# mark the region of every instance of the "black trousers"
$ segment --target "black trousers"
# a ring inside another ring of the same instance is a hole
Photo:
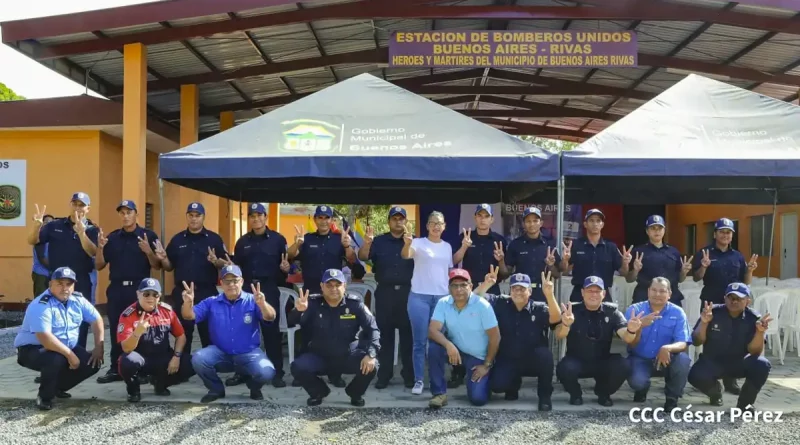
[[[113,371],[118,370],[119,359],[122,353],[122,348],[117,336],[118,332],[117,327],[123,311],[128,307],[137,301],[137,288],[142,279],[136,281],[114,281],[110,283],[106,291],[107,303],[107,314],[109,322],[109,327],[111,335],[110,364]]]
[[[283,337],[280,331],[280,317],[286,317],[286,313],[285,308],[280,308],[280,293],[276,289],[277,295],[262,288],[262,290],[266,295],[267,303],[273,307],[276,311],[276,319],[271,322],[260,321],[260,328],[266,354],[268,358],[272,363],[275,369],[275,376],[281,378],[284,376],[283,363],[284,365],[282,342]]]
[[[91,280],[88,274],[84,275],[86,276],[78,275],[79,280],[75,284],[75,291],[79,292],[89,301],[93,303],[92,298],[92,285]],[[90,329],[90,323],[82,322],[79,329],[79,335],[78,344],[85,349],[87,345],[88,334]]]
[[[553,390],[554,361],[552,351],[547,347],[543,346],[532,349],[526,356],[519,359],[508,357],[498,357],[490,375],[490,388],[494,393],[518,392],[521,386],[523,376],[529,376],[538,377],[538,384],[537,393],[540,400],[550,400]]]
[[[37,297],[43,293],[48,289],[49,283],[49,276],[43,275],[38,274],[32,271],[33,291],[33,298]]]
[[[565,390],[572,396],[580,396],[582,392],[578,379],[593,377],[596,383],[594,391],[597,396],[610,396],[618,391],[630,374],[630,367],[628,361],[619,354],[610,354],[609,358],[598,360],[586,361],[576,357],[567,355],[557,364],[556,373],[559,380],[563,385]]]
[[[139,375],[148,375],[154,379],[153,383],[156,388],[166,388],[186,381],[195,374],[191,362],[191,356],[184,353],[180,359],[179,371],[174,374],[168,374],[168,365],[175,352],[171,349],[162,354],[143,355],[135,351],[122,355],[119,363],[118,370],[126,384],[128,394],[140,394]]]
[[[185,331],[186,341],[186,345],[183,352],[184,355],[191,355],[193,336],[196,328],[200,337],[202,347],[208,347],[211,343],[207,320],[197,324],[194,320],[185,320],[182,315],[182,309],[183,301],[182,296],[183,288],[181,284],[181,287],[177,287],[173,290],[172,297],[172,306]],[[204,299],[218,294],[216,287],[204,286],[195,288],[195,305]]]
[[[375,376],[379,366],[366,375],[361,372],[360,363],[366,353],[362,351],[352,351],[349,355],[345,356],[324,357],[315,353],[309,352],[297,357],[291,365],[291,372],[293,377],[300,382],[302,386],[311,397],[320,397],[330,390],[326,383],[318,376],[326,374],[331,375],[354,374],[354,379],[345,387],[345,392],[351,397],[361,397],[366,391],[370,383]]]
[[[48,350],[41,346],[25,346],[18,348],[17,357],[18,364],[29,369],[40,372],[41,380],[38,395],[41,399],[48,401],[53,399],[58,391],[67,391],[71,389],[98,372],[99,368],[92,367],[88,363],[92,355],[79,345],[72,349],[80,361],[80,366],[76,369],[70,369],[68,360],[63,354]]]
[[[376,300],[376,322],[381,334],[380,342],[381,349],[378,355],[378,361],[384,365],[380,367],[377,377],[379,381],[387,381],[393,378],[396,328],[399,331],[399,355],[402,364],[401,375],[404,381],[414,381],[412,357],[412,333],[407,308],[410,285],[394,285],[388,284],[384,285],[379,283],[373,296]]]

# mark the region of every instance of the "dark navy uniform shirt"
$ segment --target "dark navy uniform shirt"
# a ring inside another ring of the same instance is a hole
[[[748,354],[747,347],[757,333],[756,322],[761,318],[760,314],[750,308],[746,308],[740,316],[734,318],[729,313],[727,307],[723,304],[717,304],[712,307],[713,318],[706,330],[706,341],[703,345],[702,355],[723,362],[743,359]],[[693,330],[697,329],[702,320],[698,320]]]
[[[74,229],[74,224],[68,217],[55,219],[41,227],[39,234],[39,244],[48,244],[48,258],[50,270],[55,270],[61,267],[68,267],[75,271],[79,281],[83,279],[88,279],[88,275],[94,270],[94,260],[84,250],[78,235]],[[86,227],[86,235],[96,246],[98,238],[99,228],[87,220],[85,223]]]
[[[572,282],[573,286],[581,287],[585,279],[589,276],[597,276],[603,279],[607,290],[613,286],[614,273],[622,267],[622,257],[615,243],[611,241],[601,238],[596,246],[591,244],[585,236],[574,240],[571,247],[571,256],[569,262],[572,266]]]
[[[203,228],[199,233],[193,234],[188,229],[178,233],[172,238],[166,249],[167,256],[174,268],[174,282],[177,289],[183,290],[182,281],[194,282],[196,287],[215,288],[218,280],[218,271],[215,265],[208,261],[208,248],[211,247],[214,251],[217,258],[224,258],[227,252],[221,237],[216,233]]]
[[[304,332],[309,333],[309,351],[325,358],[340,358],[349,356],[352,351],[362,351],[376,358],[380,348],[380,334],[373,314],[368,310],[359,297],[351,295],[346,295],[337,306],[333,307],[328,304],[321,295],[312,295],[308,301],[308,308],[303,313],[293,309],[287,320],[291,324],[300,324]]]
[[[507,251],[508,244],[503,236],[490,230],[487,235],[479,235],[476,230],[471,233],[472,246],[468,248],[462,260],[462,268],[468,272],[472,278],[473,288],[476,288],[483,280],[485,276],[490,270],[490,266],[498,266],[499,262],[494,257],[495,243],[498,242],[502,243],[504,252]],[[487,291],[491,294],[500,294],[499,284],[496,284]],[[459,238],[459,243],[463,242],[464,234],[462,233]]]
[[[510,296],[502,296],[487,294],[486,299],[491,303],[497,319],[501,338],[498,354],[498,358],[522,360],[530,356],[534,348],[549,346],[548,339],[548,331],[559,323],[551,325],[549,321],[549,313],[548,306],[544,303],[531,300],[519,311]]]
[[[304,235],[304,241],[299,250],[298,255],[293,259],[301,261],[304,289],[308,289],[311,293],[319,293],[322,276],[325,270],[332,269],[341,269],[346,256],[346,252],[342,244],[341,234],[330,232],[324,236],[318,233],[308,233]]]
[[[650,285],[653,278],[660,277],[666,278],[670,280],[672,295],[670,301],[674,303],[679,302],[684,298],[678,287],[682,265],[680,253],[676,248],[665,243],[660,248],[650,243],[647,243],[634,248],[631,262],[629,266],[629,270],[633,270],[633,265],[638,254],[643,254],[642,261],[642,267],[637,276],[637,287],[634,294],[634,302],[643,301],[647,299],[647,289]]]
[[[184,335],[184,329],[172,307],[164,303],[160,303],[150,314],[149,322],[150,328],[140,337],[135,351],[143,355],[165,355],[170,353],[170,345],[169,336],[170,332],[176,338]],[[141,318],[143,309],[138,302],[125,309],[119,318],[117,329],[117,338],[119,343],[126,341],[133,333]]]
[[[139,248],[138,239],[146,236],[152,249],[155,249],[155,242],[159,239],[153,231],[137,225],[134,231],[127,232],[123,229],[114,230],[108,236],[108,242],[103,249],[103,256],[109,267],[109,276],[111,281],[133,281],[138,282],[151,275],[151,266],[146,254]]]
[[[721,251],[713,244],[705,247],[695,254],[692,266],[692,273],[698,270],[701,266],[703,255],[702,250],[708,250],[711,264],[707,269],[704,275],[700,299],[703,301],[709,301],[715,304],[722,304],[724,301],[724,295],[726,287],[731,283],[736,282],[744,282],[744,278],[747,271],[747,265],[744,257],[740,252],[729,247],[725,252]]]
[[[287,247],[285,237],[276,231],[267,229],[264,234],[258,235],[251,231],[237,240],[234,250],[233,260],[241,269],[245,283],[251,283],[254,279],[262,283],[262,292],[266,293],[267,288],[276,293],[279,285],[285,284],[287,274],[281,271],[280,266],[282,259],[282,255],[286,254]]]
[[[373,264],[373,270],[377,283],[383,285],[410,285],[414,267],[414,263],[413,259],[406,260],[401,257],[401,252],[404,245],[403,237],[397,238],[390,233],[386,233],[375,237],[370,248],[369,259]]]
[[[546,300],[541,289],[541,273],[547,269],[547,265],[545,261],[548,247],[550,247],[552,252],[555,248],[555,243],[551,240],[545,238],[541,235],[537,238],[530,238],[526,233],[510,242],[505,257],[505,263],[510,268],[514,268],[514,273],[521,273],[529,276],[532,284],[532,293],[531,298],[536,301],[545,302]],[[556,267],[562,259],[556,251],[555,255]]]
[[[598,310],[594,311],[588,310],[583,303],[577,303],[572,305],[573,314],[575,319],[568,334],[566,355],[578,358],[585,361],[605,359],[610,356],[610,349],[612,340],[618,330],[627,327],[627,321],[622,313],[618,309],[616,304],[604,302]]]

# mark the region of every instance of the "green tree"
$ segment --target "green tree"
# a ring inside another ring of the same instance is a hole
[[[520,136],[521,139],[548,150],[554,152],[569,151],[575,148],[578,144],[574,142],[565,141],[533,136]]]
[[[25,100],[25,97],[19,96],[12,90],[2,83],[0,83],[0,101],[6,101]]]

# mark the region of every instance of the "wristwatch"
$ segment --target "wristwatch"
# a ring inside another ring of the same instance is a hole
[[[373,350],[371,350],[368,352],[368,356],[373,359],[376,358],[377,353]]]
[[[494,363],[495,362],[484,362],[484,364],[483,365],[490,369],[493,367]]]
[[[174,354],[174,356],[180,358],[183,354],[183,353],[179,351],[175,351]]]

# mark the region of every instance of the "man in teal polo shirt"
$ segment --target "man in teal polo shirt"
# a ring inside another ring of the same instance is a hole
[[[441,408],[447,404],[446,385],[444,371],[447,361],[452,365],[462,365],[471,374],[467,382],[467,395],[473,405],[480,406],[487,403],[490,395],[489,374],[500,345],[500,334],[496,317],[490,303],[472,291],[472,283],[469,273],[462,269],[452,269],[449,274],[449,285],[450,295],[439,300],[434,310],[429,327],[429,364],[430,386],[433,397],[428,405],[432,408]]]

